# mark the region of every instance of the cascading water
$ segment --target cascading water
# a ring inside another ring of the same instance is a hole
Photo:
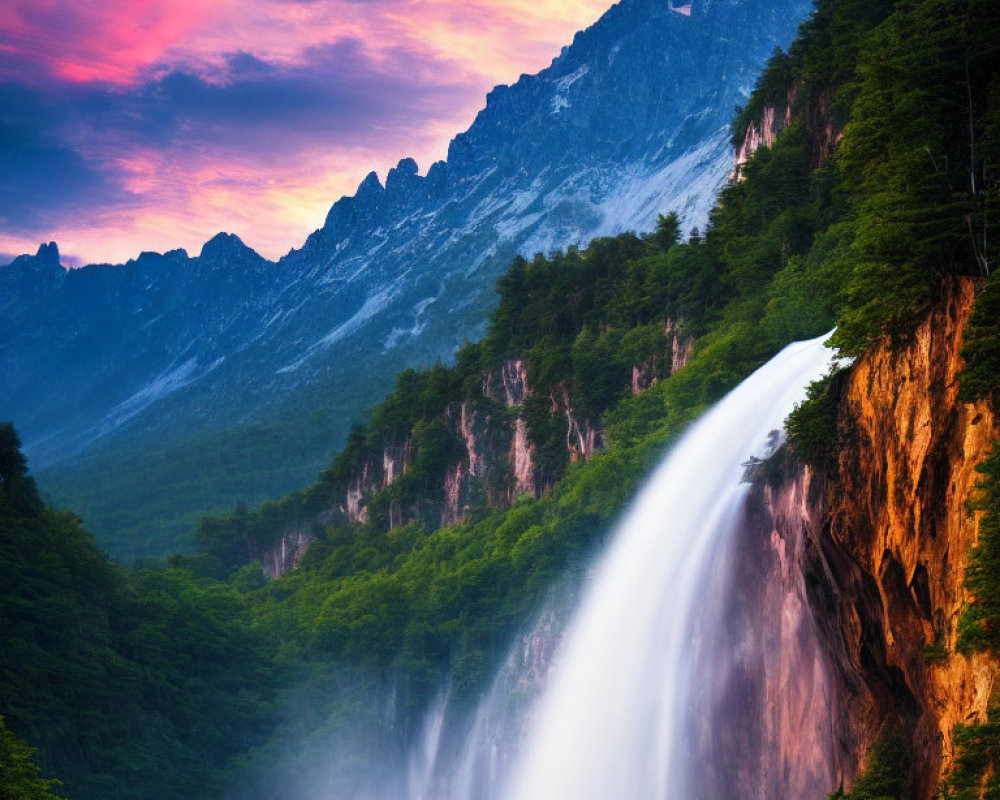
[[[429,709],[417,747],[411,750],[408,767],[407,782],[407,797],[413,800],[425,800],[428,796],[432,774],[439,750],[448,696],[444,691]]]
[[[686,740],[688,711],[685,705],[698,681],[692,650],[717,617],[705,591],[735,529],[746,498],[745,463],[753,457],[767,455],[786,416],[804,396],[807,385],[827,372],[833,357],[821,338],[787,347],[702,417],[669,452],[620,524],[569,627],[548,688],[541,699],[504,796],[510,800],[645,800],[693,797],[691,752]]]
[[[753,743],[749,771],[802,772],[806,777],[785,777],[707,792],[705,753],[725,759],[728,742],[712,742],[712,727],[743,721],[782,703],[778,717],[796,716],[792,735],[824,725],[823,744],[834,739],[828,713],[831,697],[816,632],[806,614],[788,613],[787,595],[782,609],[757,608],[748,612],[731,598],[742,591],[744,607],[755,588],[734,586],[735,575],[749,571],[736,544],[745,521],[747,461],[770,455],[779,444],[783,422],[810,384],[828,371],[834,354],[822,345],[827,336],[789,346],[711,409],[674,445],[626,513],[582,593],[582,601],[568,623],[541,697],[529,713],[511,712],[510,693],[530,671],[537,684],[539,667],[516,646],[465,737],[465,750],[448,764],[427,765],[425,775],[435,773],[434,788],[424,796],[450,800],[685,800],[713,796],[787,797],[792,786],[803,798],[835,787],[829,754],[807,754],[804,765],[784,760],[779,768],[759,753],[772,743]],[[754,652],[787,645],[808,679],[807,698],[787,690],[789,659],[774,669],[775,654]],[[757,631],[758,642],[748,644],[747,622],[775,613],[790,632]],[[778,673],[764,676],[740,710],[718,709],[760,676],[730,675],[739,670]],[[538,639],[543,618],[548,651],[558,635],[545,613],[524,642]],[[808,606],[803,586],[793,588],[791,608]],[[440,734],[440,707],[431,714],[435,744]],[[784,684],[779,691],[795,697],[777,701],[772,683]],[[770,581],[771,575],[755,573],[748,583]],[[752,734],[748,727],[728,741]]]
[[[480,702],[470,728],[467,732],[460,757],[454,765],[444,770],[436,797],[448,800],[496,800],[510,768],[528,719],[532,700],[544,686],[551,663],[554,649],[558,646],[569,610],[564,605],[567,595],[566,587],[555,587],[551,597],[530,627],[523,633],[494,678],[493,685]]]

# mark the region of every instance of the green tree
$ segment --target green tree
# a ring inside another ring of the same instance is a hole
[[[973,402],[979,399],[986,399],[996,404],[1000,387],[1000,279],[994,271],[977,296],[973,310],[965,329],[962,356],[965,362],[965,367],[960,375],[960,399],[965,402]]]
[[[972,595],[972,600],[959,622],[958,652],[966,654],[989,650],[1000,653],[1000,440],[998,440],[987,458],[976,469],[984,476],[977,484],[977,494],[970,504],[973,509],[984,511],[979,527],[977,545],[971,549],[964,585]]]
[[[655,230],[651,237],[653,242],[661,251],[665,252],[678,243],[680,238],[680,219],[678,215],[674,210],[666,214],[659,214]]]
[[[845,186],[853,198],[857,234],[852,249],[857,264],[847,284],[847,304],[835,339],[844,351],[858,354],[882,334],[901,335],[909,332],[930,306],[947,276],[982,272],[982,258],[976,229],[983,226],[983,188],[976,178],[982,167],[975,153],[987,88],[996,75],[995,45],[972,35],[972,31],[995,29],[998,11],[976,0],[901,0],[885,23],[874,30],[861,56],[860,83],[838,157]]]
[[[20,742],[14,734],[6,727],[3,717],[0,715],[0,800],[61,800],[54,792],[60,785],[59,781],[43,778],[41,770],[33,761],[34,751]]]

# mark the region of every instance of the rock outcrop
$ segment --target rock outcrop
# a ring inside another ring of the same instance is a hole
[[[765,105],[759,119],[751,120],[743,134],[741,143],[735,148],[730,180],[737,181],[743,179],[743,170],[757,150],[763,147],[772,147],[777,136],[792,120],[792,97],[782,108],[772,104]]]
[[[818,625],[833,666],[837,701],[830,706],[838,735],[828,744],[846,786],[880,733],[894,727],[912,735],[914,797],[929,800],[954,761],[955,725],[984,720],[988,703],[996,687],[998,664],[989,656],[956,654],[957,622],[968,599],[963,584],[970,549],[976,539],[979,516],[966,506],[979,476],[974,469],[987,455],[996,436],[996,420],[986,403],[964,404],[957,398],[963,331],[976,294],[971,280],[955,280],[940,302],[909,342],[877,345],[854,364],[844,386],[838,412],[838,457],[835,469],[820,477],[799,470],[772,488],[758,490],[775,521],[772,553],[763,562],[792,563],[808,592],[809,617]],[[775,598],[772,612],[785,618],[789,611],[787,603]],[[795,607],[791,617],[802,616],[803,608]]]
[[[963,584],[969,551],[975,540],[979,517],[966,506],[979,476],[974,469],[988,454],[996,434],[994,417],[986,403],[964,404],[957,399],[963,333],[975,296],[972,280],[955,280],[938,307],[904,347],[878,346],[854,365],[840,408],[840,459],[828,482],[824,547],[834,584],[845,672],[854,679],[851,718],[856,721],[857,747],[861,753],[877,728],[871,721],[898,717],[913,723],[917,797],[930,798],[942,773],[950,767],[954,756],[953,733],[956,724],[984,718],[997,673],[997,664],[985,656],[966,657],[955,653],[958,620],[967,599]],[[928,644],[946,648],[949,657],[929,659],[924,655]]]
[[[830,109],[831,101],[828,91],[802,97],[800,84],[788,85],[783,101],[764,104],[739,133],[734,150],[730,182],[742,180],[746,165],[761,147],[772,147],[780,133],[795,122],[801,122],[805,133],[807,148],[812,164],[816,167],[821,167],[837,148],[843,133],[842,126],[835,124]]]
[[[269,578],[277,578],[296,568],[309,546],[315,540],[310,527],[295,527],[283,533],[276,545],[264,551],[261,555],[261,561],[264,572]]]
[[[747,503],[741,534],[719,561],[724,567],[716,578],[727,589],[715,595],[724,598],[723,625],[715,633],[716,639],[699,644],[707,652],[698,657],[706,665],[695,717],[700,761],[713,767],[701,772],[695,797],[822,798],[838,786],[852,782],[856,762],[850,744],[847,691],[829,641],[830,635],[822,610],[814,601],[817,568],[823,561],[818,549],[823,522],[823,504],[814,475],[786,461],[778,469],[781,474],[756,484]]]

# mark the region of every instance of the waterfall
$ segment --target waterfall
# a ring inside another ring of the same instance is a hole
[[[820,797],[837,785],[836,727],[830,710],[838,705],[826,653],[810,612],[803,577],[791,551],[798,546],[747,513],[746,463],[772,454],[781,443],[784,420],[812,382],[826,374],[834,354],[822,345],[827,336],[788,346],[712,408],[673,445],[621,519],[583,587],[575,611],[551,601],[513,647],[462,738],[465,747],[443,763],[436,760],[445,710],[440,702],[431,708],[417,762],[411,761],[410,800],[689,800],[740,796],[749,800]]]
[[[510,768],[528,718],[531,701],[544,686],[551,663],[553,652],[560,640],[568,611],[564,606],[566,595],[563,587],[555,587],[551,597],[532,623],[521,635],[497,673],[490,689],[480,702],[457,763],[445,769],[436,797],[448,800],[498,800],[501,787]]]
[[[433,769],[438,755],[447,704],[448,693],[443,691],[427,712],[424,726],[416,747],[410,751],[407,779],[407,797],[416,800],[427,800]]]
[[[746,461],[773,451],[786,416],[804,396],[807,385],[828,371],[833,354],[822,345],[826,337],[790,345],[710,410],[674,445],[622,519],[583,596],[583,600],[570,623],[549,684],[537,706],[505,792],[506,800],[654,800],[658,798],[695,798],[697,764],[687,702],[697,693],[699,678],[698,644],[709,637],[720,614],[718,592],[708,591],[727,570],[728,545],[741,517],[748,487],[743,481]]]

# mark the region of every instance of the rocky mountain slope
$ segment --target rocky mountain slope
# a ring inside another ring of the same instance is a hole
[[[322,228],[277,263],[267,262],[231,235],[217,235],[194,259],[181,251],[143,255],[123,266],[96,265],[65,273],[52,244],[0,270],[0,368],[7,377],[0,388],[0,416],[16,421],[44,487],[84,513],[103,540],[122,553],[150,549],[120,541],[133,524],[120,516],[124,496],[149,524],[173,531],[154,550],[178,545],[179,518],[213,507],[191,487],[212,485],[214,507],[280,493],[304,482],[345,436],[349,423],[387,389],[392,375],[405,366],[449,358],[460,341],[476,338],[493,299],[493,283],[515,253],[533,254],[629,229],[649,230],[660,212],[677,209],[687,226],[704,226],[708,209],[729,171],[729,123],[734,107],[744,102],[764,60],[776,45],[786,45],[810,5],[804,0],[709,0],[675,8],[666,0],[623,0],[572,42],[547,70],[493,90],[473,125],[451,143],[447,161],[435,164],[422,176],[413,160],[403,159],[382,184],[374,173],[332,208]],[[310,432],[309,415],[321,409],[326,415],[321,433]],[[166,492],[172,496],[168,522],[157,505]],[[224,469],[205,453],[226,452]],[[277,446],[298,437],[300,447]],[[279,427],[282,436],[257,435]]]

